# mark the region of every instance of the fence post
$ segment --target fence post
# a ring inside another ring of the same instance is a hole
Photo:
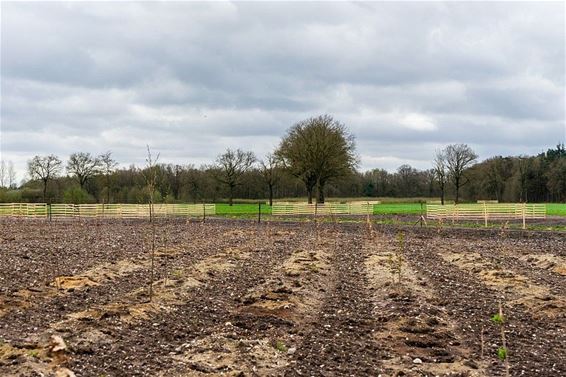
[[[419,200],[420,204],[420,218],[419,220],[421,229],[423,226],[423,221],[424,217],[422,216],[424,216],[423,211],[423,201],[421,200]]]
[[[203,218],[202,222],[204,223],[206,220],[206,208],[204,200],[202,204],[203,208]]]
[[[454,222],[455,222],[458,215],[458,206],[455,202],[454,204],[454,211],[452,213],[452,226],[454,226]]]
[[[261,201],[258,201],[258,225],[261,221]]]
[[[524,201],[522,208],[522,228],[523,230],[526,229],[526,204]]]
[[[487,205],[484,201],[483,205],[484,209],[484,225],[487,229],[488,225],[488,220],[487,209]]]

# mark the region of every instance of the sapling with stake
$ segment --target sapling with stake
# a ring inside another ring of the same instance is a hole
[[[157,162],[159,158],[159,152],[154,159],[148,144],[147,149],[146,168],[143,174],[148,190],[148,198],[149,216],[151,232],[151,263],[150,274],[149,297],[149,301],[152,302],[153,293],[154,273],[155,255],[156,233],[154,205],[154,195],[157,178]]]
[[[484,347],[485,343],[484,338],[484,325],[481,326],[480,337],[481,346],[480,351],[480,356],[482,360],[484,356]]]
[[[442,231],[443,227],[443,220],[444,219],[440,218],[438,219],[437,232],[438,233],[440,233]]]
[[[330,207],[330,211],[331,219],[333,223],[334,242],[334,251],[338,250],[337,249],[338,236],[337,225],[337,218],[332,209],[332,207]]]
[[[318,203],[315,202],[314,209],[313,219],[314,225],[314,229],[315,235],[314,240],[315,244],[313,248],[314,250],[318,249],[319,241],[319,227],[317,219],[318,213]]]
[[[162,238],[163,247],[164,261],[164,265],[163,267],[165,272],[164,283],[164,287],[167,287],[168,271],[168,264],[167,266],[168,258],[168,249],[167,251],[168,243],[168,237],[167,218],[165,217],[163,221],[164,222]]]
[[[370,218],[370,208],[372,208],[372,210],[371,212],[373,212],[373,209],[369,202],[367,202],[366,205],[367,205],[366,210],[366,221],[368,229],[368,233],[371,240],[374,236],[374,232],[372,223]]]
[[[502,304],[499,301],[499,312],[491,317],[492,322],[499,326],[502,345],[498,348],[497,353],[499,359],[504,363],[506,372],[506,376],[509,377],[510,375],[510,370],[508,352],[506,341],[505,332],[505,318],[503,314]]]

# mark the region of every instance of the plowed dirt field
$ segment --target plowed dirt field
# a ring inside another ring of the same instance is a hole
[[[171,220],[158,222],[153,297],[149,299],[151,257],[149,224],[142,222],[108,221],[20,221],[3,219],[0,228],[0,376],[418,376],[506,376],[506,367],[496,354],[501,345],[501,327],[490,319],[502,306],[510,376],[565,376],[566,368],[566,235],[558,233],[382,227],[369,232],[365,224],[261,223],[213,220],[203,224]]]

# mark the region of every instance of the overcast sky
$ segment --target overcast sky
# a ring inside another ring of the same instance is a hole
[[[162,162],[198,165],[211,162],[228,147],[254,151],[259,158],[275,148],[284,132],[297,121],[321,114],[331,114],[355,135],[362,169],[382,168],[392,171],[405,162],[420,169],[429,168],[435,149],[451,143],[467,143],[484,159],[494,155],[535,154],[564,141],[566,132],[565,113],[565,7],[563,2],[510,3],[414,3],[398,2],[376,3],[199,3],[177,2],[111,3],[29,3],[1,2],[1,158],[14,161],[22,179],[26,161],[35,155],[56,154],[65,160],[71,152],[84,151],[97,154],[110,150],[121,165],[143,164],[146,144],[161,155]]]

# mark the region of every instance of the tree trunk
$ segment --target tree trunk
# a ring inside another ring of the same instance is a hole
[[[230,186],[229,193],[229,206],[232,206],[233,204],[233,195],[234,187],[232,186]]]
[[[43,182],[43,201],[45,204],[46,200],[46,193],[48,180],[46,179],[44,179]]]
[[[317,191],[318,197],[317,201],[319,204],[323,204],[325,202],[324,191],[324,184],[322,183],[318,183],[317,186]]]
[[[107,176],[107,204],[111,203],[110,202],[110,178],[108,174]]]
[[[269,186],[269,205],[272,206],[273,204],[273,186],[271,183]]]
[[[459,179],[456,179],[455,182],[456,193],[455,200],[455,204],[458,204],[459,202],[459,190],[460,186]]]
[[[308,203],[308,204],[312,204],[313,194],[313,188],[311,187],[307,187]]]

